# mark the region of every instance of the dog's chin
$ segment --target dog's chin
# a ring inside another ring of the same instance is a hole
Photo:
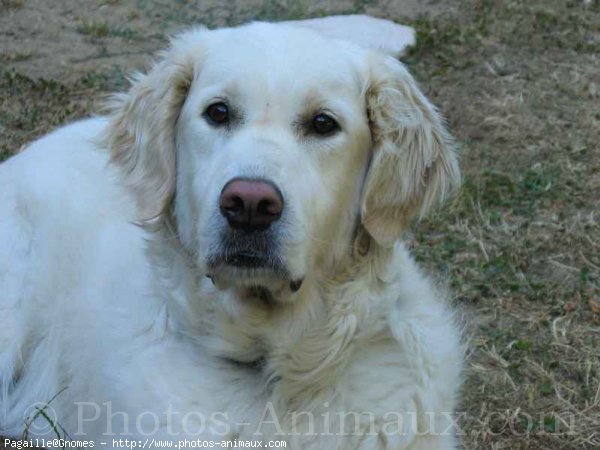
[[[207,265],[208,270],[207,274],[212,280],[216,287],[220,289],[239,288],[265,288],[271,291],[275,291],[281,289],[290,283],[290,277],[289,272],[283,264],[278,260],[261,256],[241,253],[213,258]]]
[[[252,268],[224,265],[225,266],[215,267],[210,270],[209,276],[217,288],[222,289],[250,287],[260,287],[272,290],[277,290],[289,282],[289,278],[269,268]]]

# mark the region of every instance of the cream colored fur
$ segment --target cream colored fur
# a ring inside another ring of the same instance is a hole
[[[421,215],[448,196],[460,179],[454,147],[436,111],[401,64],[385,54],[324,37],[312,31],[283,25],[253,24],[244,27],[211,31],[196,29],[180,35],[147,74],[135,77],[130,91],[115,97],[109,117],[82,121],[55,131],[0,166],[0,322],[0,434],[19,437],[35,403],[51,400],[47,413],[74,439],[94,439],[97,446],[113,447],[113,438],[245,440],[283,440],[292,449],[456,449],[452,416],[461,382],[462,348],[452,313],[442,295],[418,269],[400,239],[411,218]],[[287,280],[263,273],[211,272],[215,287],[207,278],[206,256],[216,247],[217,196],[226,180],[238,175],[267,176],[280,186],[287,203],[281,250],[291,280],[304,279],[299,292],[290,291]],[[244,122],[227,132],[208,126],[201,114],[210,100],[225,96],[242,111]],[[333,113],[342,131],[326,139],[299,136],[296,118],[323,109]],[[53,432],[40,416],[28,427],[32,436],[51,436]]]

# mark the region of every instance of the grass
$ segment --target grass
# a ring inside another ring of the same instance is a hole
[[[58,440],[67,441],[72,441],[72,439],[64,428],[56,419],[56,415],[51,405],[51,403],[67,388],[64,388],[53,396],[49,401],[32,405],[32,410],[30,415],[24,419],[24,430],[20,440],[27,441],[29,440],[32,429],[37,433],[51,431]],[[65,449],[69,447],[66,444],[59,448]]]
[[[126,27],[113,27],[105,20],[98,20],[84,19],[76,28],[77,32],[85,36],[92,38],[96,38],[117,37],[125,39],[131,39],[142,38],[140,32],[132,28]]]
[[[24,5],[25,0],[0,0],[0,10],[4,9],[15,8],[15,9],[20,8]]]
[[[461,408],[462,439],[468,449],[591,449],[600,447],[600,195],[600,128],[598,67],[600,8],[599,1],[557,0],[466,0],[457,6],[458,19],[449,13],[412,20],[418,34],[417,45],[404,59],[428,96],[441,108],[459,144],[465,176],[464,188],[446,208],[414,228],[409,238],[417,258],[433,273],[441,274],[454,293],[454,302],[467,318],[470,353]],[[123,67],[103,72],[83,72],[75,83],[65,84],[50,80],[34,80],[17,71],[6,71],[0,79],[0,158],[8,155],[28,141],[59,125],[98,109],[97,100],[107,92],[124,88]],[[250,19],[293,19],[333,12],[361,12],[368,6],[386,18],[386,2],[348,2],[334,7],[322,2],[267,1],[254,9],[234,8],[225,16],[217,8],[208,11],[160,9],[160,28],[201,19],[211,25],[234,24]],[[82,22],[79,32],[93,39],[118,35],[110,22]],[[136,13],[142,18],[156,13],[147,2]]]
[[[0,159],[4,158],[17,150],[25,143],[56,126],[83,115],[92,108],[93,102],[89,95],[95,88],[78,89],[82,85],[66,86],[56,81],[40,79],[35,80],[14,71],[6,71],[0,75],[0,131],[2,132],[0,142]]]
[[[94,20],[84,19],[81,23],[77,28],[77,31],[82,34],[88,36],[100,38],[109,36],[110,28],[107,21],[103,20]]]
[[[9,62],[16,62],[25,61],[31,58],[34,54],[30,51],[24,51],[22,52],[12,52],[0,53],[0,62],[6,63]]]
[[[600,165],[596,83],[593,73],[598,51],[597,28],[600,18],[597,6],[585,7],[579,3],[474,1],[463,9],[461,22],[445,19],[417,20],[418,44],[406,60],[431,96],[442,106],[462,147],[465,182],[461,193],[448,208],[414,229],[414,249],[421,261],[435,271],[445,273],[459,304],[470,320],[470,365],[463,399],[465,442],[469,448],[553,449],[598,448],[600,444],[600,241],[599,202],[592,186]]]

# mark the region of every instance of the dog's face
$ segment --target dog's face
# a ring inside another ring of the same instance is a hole
[[[239,284],[272,285],[280,282],[293,283],[303,279],[311,267],[319,266],[347,248],[359,211],[359,192],[368,162],[371,141],[360,69],[347,49],[302,30],[291,29],[274,35],[275,26],[222,31],[207,48],[201,67],[195,77],[180,114],[176,133],[178,167],[177,171],[176,216],[182,242],[197,255],[199,264],[221,285]]]
[[[387,245],[398,237],[412,216],[422,213],[458,182],[458,171],[452,147],[434,108],[424,98],[407,72],[396,60],[340,41],[329,40],[311,31],[278,25],[254,24],[246,27],[213,31],[200,30],[181,36],[148,76],[140,78],[118,107],[109,136],[114,161],[124,167],[146,218],[173,211],[181,243],[196,260],[198,266],[221,286],[291,286],[293,291],[308,274],[327,272],[349,254],[356,231],[363,226],[379,245]]]

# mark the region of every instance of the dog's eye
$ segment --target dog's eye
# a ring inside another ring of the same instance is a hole
[[[218,102],[208,106],[204,114],[208,118],[210,122],[216,125],[223,125],[229,123],[229,109],[227,105],[223,102]]]
[[[312,121],[312,128],[315,133],[321,135],[328,135],[332,134],[340,129],[339,124],[330,116],[324,113],[320,113],[315,116]]]

